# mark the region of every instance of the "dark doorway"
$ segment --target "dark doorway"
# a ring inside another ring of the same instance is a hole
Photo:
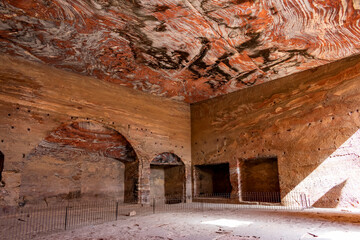
[[[196,195],[199,197],[230,197],[230,195],[232,188],[230,181],[229,163],[220,163],[222,164],[202,165],[195,165],[195,174],[196,188],[197,190]]]
[[[151,163],[150,168],[150,195],[158,201],[163,201],[166,203],[177,203],[182,202],[184,196],[185,186],[184,188],[185,180],[185,168],[183,163],[179,157],[172,153],[167,152],[158,155]]]
[[[278,170],[278,161],[276,157],[271,157],[269,158],[260,158],[243,160],[240,165],[241,175],[241,193],[243,201],[270,202],[276,203],[281,202],[280,195],[279,177]]]

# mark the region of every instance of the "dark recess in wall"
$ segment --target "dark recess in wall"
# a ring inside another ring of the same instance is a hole
[[[271,157],[267,158],[262,158],[248,159],[241,161],[240,165],[241,177],[241,186],[242,200],[245,201],[268,202],[281,202],[280,195],[279,177],[278,170],[278,161],[276,157]]]
[[[222,164],[200,165],[196,165],[195,168],[196,182],[197,190],[196,195],[205,197],[207,196],[216,197],[214,196],[223,197],[230,197],[230,195],[232,188],[230,181],[229,163],[220,163]]]

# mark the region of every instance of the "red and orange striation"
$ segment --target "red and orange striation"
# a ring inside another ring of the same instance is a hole
[[[239,0],[210,1],[206,0],[72,0],[56,0],[52,1],[40,0],[29,1],[23,0],[0,0],[0,52],[22,57],[132,88],[156,95],[163,96],[191,103],[214,97],[268,81],[359,53],[360,41],[360,2],[353,0]]]
[[[92,122],[75,122],[70,124],[63,124],[47,136],[41,145],[46,147],[49,143],[61,145],[57,147],[68,147],[86,150],[89,152],[95,152],[104,156],[117,159],[126,162],[136,161],[136,155],[130,144],[121,134],[114,130]]]

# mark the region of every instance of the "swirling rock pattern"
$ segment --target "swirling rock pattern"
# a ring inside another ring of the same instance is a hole
[[[165,152],[158,155],[152,160],[151,164],[156,165],[184,165],[180,158],[176,155],[172,153],[166,152]]]
[[[64,124],[55,130],[41,142],[40,146],[45,147],[56,144],[56,149],[60,147],[83,149],[90,152],[96,152],[106,157],[114,158],[126,162],[132,162],[136,160],[136,155],[131,145],[121,134],[114,130],[103,126],[100,124],[92,122],[76,122],[69,124]]]
[[[358,0],[220,0],[216,1],[198,0],[51,0],[0,0],[0,52],[23,57],[57,67],[137,89],[156,95],[169,97],[191,103],[235,91],[239,89],[258,84],[359,53],[360,41],[360,4]]]

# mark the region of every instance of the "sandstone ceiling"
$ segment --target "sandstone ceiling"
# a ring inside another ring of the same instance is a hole
[[[360,41],[360,1],[354,0],[179,0],[0,0],[0,52],[22,57],[39,62],[154,94],[192,103],[245,88],[359,53]]]

